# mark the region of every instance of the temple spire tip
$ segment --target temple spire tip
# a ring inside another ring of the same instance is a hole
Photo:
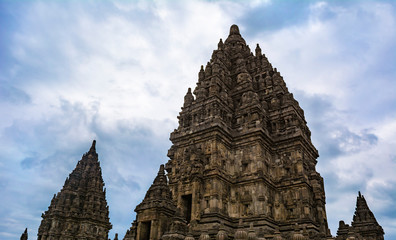
[[[165,173],[164,168],[164,164],[161,164],[158,172],[160,174],[164,174]],[[191,91],[191,90],[189,87],[190,91]]]
[[[93,140],[91,147],[89,152],[96,152],[96,140]]]
[[[228,35],[240,35],[239,28],[236,24],[233,24],[230,28],[230,34]]]

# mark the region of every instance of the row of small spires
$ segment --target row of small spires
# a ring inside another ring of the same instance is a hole
[[[261,48],[260,47],[258,43],[257,42],[255,51],[256,53],[256,57],[261,56],[262,54]],[[221,37],[218,44],[218,49],[223,49],[224,44]],[[247,46],[246,44],[246,46],[250,49],[248,44]]]
[[[255,51],[256,55],[254,56],[259,57],[261,56],[266,57],[264,53],[263,55],[262,52],[261,48],[257,42]],[[201,73],[204,72],[206,68],[211,66],[211,63],[209,62],[208,61],[205,67],[205,69],[203,65],[201,65],[200,69],[199,74],[203,74]],[[221,38],[220,39],[220,40],[218,44],[218,48],[221,49],[222,49],[223,45],[223,42]],[[277,68],[274,68],[274,71],[277,72]],[[249,46],[250,45],[246,45],[248,49],[250,49]]]

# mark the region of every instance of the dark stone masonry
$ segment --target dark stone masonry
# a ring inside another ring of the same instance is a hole
[[[95,148],[95,142],[94,140],[89,151],[83,155],[82,159],[78,162],[76,167],[65,181],[64,185],[61,191],[54,196],[48,209],[42,216],[41,224],[38,230],[38,240],[51,240],[60,239],[64,240],[85,239],[108,239],[108,233],[112,226],[109,221],[109,210],[105,196],[106,194],[100,166]]]
[[[337,237],[332,237],[327,222],[323,179],[316,170],[318,152],[311,142],[311,133],[307,125],[303,111],[286,86],[282,76],[270,63],[257,44],[254,55],[240,33],[237,25],[232,25],[227,40],[218,42],[218,49],[213,51],[211,59],[198,73],[198,81],[194,90],[188,89],[179,118],[179,126],[169,135],[173,145],[168,152],[169,161],[160,167],[158,173],[143,200],[135,209],[136,219],[124,236],[123,240],[227,240],[329,239],[344,240],[382,240],[385,233],[370,210],[364,197],[359,192],[355,214],[351,226],[340,221]],[[108,233],[112,226],[109,221],[109,211],[105,196],[106,193],[94,141],[90,150],[84,155],[66,181],[61,191],[54,196],[48,209],[44,214],[38,233],[38,240],[73,240],[108,239]],[[27,239],[26,231],[20,238]]]

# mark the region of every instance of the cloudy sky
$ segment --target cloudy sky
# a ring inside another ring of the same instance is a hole
[[[6,240],[17,239],[27,226],[30,238],[35,240],[42,212],[46,210],[54,193],[60,190],[66,178],[95,138],[107,189],[107,196],[113,228],[110,233],[111,239],[117,231],[123,237],[135,216],[133,209],[143,198],[160,165],[167,161],[166,153],[170,145],[169,134],[177,125],[177,116],[188,87],[195,87],[200,66],[208,61],[220,38],[226,39],[231,24],[238,24],[244,38],[251,47],[258,43],[269,60],[283,75],[287,85],[304,110],[312,135],[312,141],[320,152],[317,168],[325,180],[327,215],[332,234],[336,234],[339,219],[351,223],[358,190],[364,194],[379,223],[384,227],[386,240],[396,239],[396,1],[390,1],[129,1],[22,1],[0,0],[0,239]]]

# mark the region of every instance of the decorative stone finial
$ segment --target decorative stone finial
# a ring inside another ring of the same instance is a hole
[[[221,38],[220,39],[220,40],[218,44],[218,50],[224,49],[223,48],[223,46],[224,44]]]
[[[203,230],[199,238],[199,240],[210,240],[210,237],[207,231],[208,230]]]
[[[257,42],[256,50],[255,48],[256,57],[258,57],[262,55],[261,49],[258,43]]]
[[[184,103],[183,107],[187,107],[191,105],[192,104],[194,100],[194,96],[192,95],[191,88],[188,88],[188,92],[186,94],[184,98]]]
[[[243,226],[243,221],[241,217],[239,220],[238,228],[234,235],[234,239],[237,240],[247,240],[248,236],[248,235],[246,231],[244,231]]]
[[[167,180],[165,175],[164,164],[161,164],[156,178],[154,179],[153,184],[167,184]]]
[[[216,240],[228,240],[228,235],[226,231],[222,229],[220,229],[216,236]]]
[[[239,28],[237,25],[233,24],[230,28],[230,34],[228,35],[240,35]]]
[[[253,223],[250,223],[250,226],[248,234],[248,240],[257,240],[256,232],[255,231],[253,227]]]
[[[233,48],[231,49],[237,50],[237,52],[241,51],[241,50],[246,52],[246,53],[250,54],[250,49],[246,46],[246,42],[242,37],[239,30],[238,26],[234,24],[234,25],[231,26],[229,35],[225,41],[224,42],[224,49],[228,49]]]
[[[197,82],[202,82],[200,81],[204,80],[205,76],[204,68],[202,64],[198,75],[198,79],[199,81]]]
[[[95,148],[96,144],[96,140],[93,140],[92,145],[89,151],[90,152],[96,152],[96,146]]]

